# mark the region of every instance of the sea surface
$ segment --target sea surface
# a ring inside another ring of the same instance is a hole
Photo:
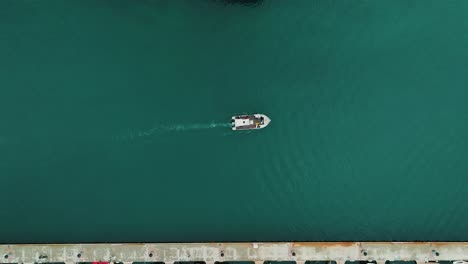
[[[78,0],[1,0],[0,9],[0,243],[252,241],[355,241],[466,240],[468,235],[468,0],[274,0],[252,1],[202,0]],[[241,113],[264,113],[273,120],[264,130],[245,132],[230,131],[230,116]]]

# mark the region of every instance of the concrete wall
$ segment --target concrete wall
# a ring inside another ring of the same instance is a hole
[[[305,261],[317,261],[332,260],[342,264],[348,260],[376,261],[380,264],[388,260],[413,260],[419,262],[446,260],[468,260],[468,243],[459,242],[405,242],[401,243],[397,242],[287,242],[283,243],[162,243],[132,244],[28,244],[0,245],[0,263],[37,263],[60,262],[70,263],[99,261],[128,263],[135,262],[160,262],[171,263],[177,261],[204,261],[209,264],[216,261],[258,261],[257,264],[264,261],[295,261],[301,264]]]

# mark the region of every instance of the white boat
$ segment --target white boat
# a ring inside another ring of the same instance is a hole
[[[231,120],[232,130],[248,130],[261,129],[267,126],[271,122],[270,118],[263,114],[252,114],[250,115],[243,115],[233,116]]]

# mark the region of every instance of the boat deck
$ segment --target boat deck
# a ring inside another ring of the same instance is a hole
[[[257,117],[253,115],[248,115],[244,116],[237,116],[235,119],[236,130],[241,130],[254,129],[259,128],[258,125],[260,125],[264,123],[264,121],[261,116]]]

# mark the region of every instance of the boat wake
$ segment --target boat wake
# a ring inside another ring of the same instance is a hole
[[[204,130],[218,128],[222,128],[231,127],[231,123],[221,122],[213,122],[209,123],[200,123],[188,124],[166,125],[157,125],[151,128],[151,129],[135,131],[129,131],[123,135],[118,136],[113,139],[120,140],[130,140],[139,138],[150,137],[158,134],[176,132],[186,132],[200,130]]]
[[[222,127],[229,127],[232,125],[229,123],[218,123],[212,122],[214,123],[210,123],[202,124],[203,123],[198,124],[178,125],[170,126],[166,126],[160,127],[160,130],[169,131],[188,131],[195,130],[208,129]]]

